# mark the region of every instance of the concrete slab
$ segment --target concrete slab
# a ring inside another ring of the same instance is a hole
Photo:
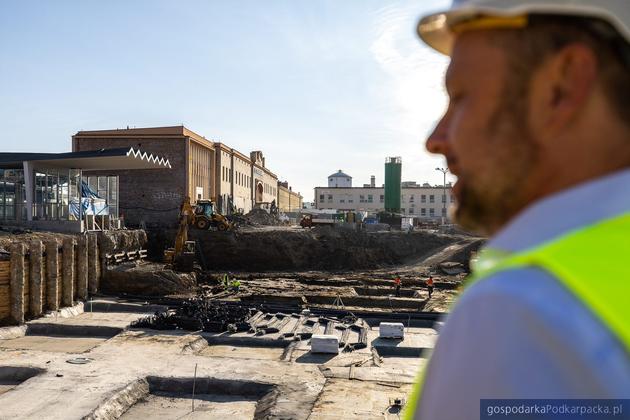
[[[309,420],[358,419],[366,420],[399,419],[399,411],[390,407],[390,399],[399,398],[405,398],[411,390],[411,385],[389,384],[382,384],[370,382],[363,382],[354,380],[332,379],[327,382],[322,393],[316,402]]]
[[[40,418],[55,419],[96,418],[103,413],[117,412],[119,416],[140,398],[145,398],[129,409],[123,418],[157,418],[162,414],[167,418],[252,418],[257,403],[251,397],[216,395],[209,389],[203,392],[208,394],[199,404],[196,413],[190,413],[190,397],[180,393],[166,395],[141,393],[130,399],[130,384],[145,382],[149,377],[170,378],[192,378],[197,367],[197,380],[253,381],[272,386],[275,391],[268,418],[316,419],[359,418],[398,418],[388,407],[389,398],[405,396],[427,359],[408,356],[418,348],[432,348],[437,333],[431,328],[407,328],[405,340],[378,340],[378,326],[368,330],[368,347],[334,355],[317,355],[310,352],[309,340],[279,339],[281,334],[258,336],[246,333],[228,334],[189,333],[184,331],[167,331],[128,329],[129,323],[147,314],[124,311],[116,312],[89,312],[74,317],[32,321],[31,325],[46,331],[123,331],[112,337],[57,337],[30,335],[10,340],[0,340],[0,366],[25,365],[41,369],[43,373],[29,379],[27,383],[15,387],[5,384],[0,390],[0,419],[21,419]],[[70,353],[87,352],[91,362],[83,366],[66,363]],[[385,350],[381,356],[372,351],[372,346]],[[117,410],[111,412],[109,404],[117,405]]]
[[[283,357],[284,349],[282,348],[247,347],[223,345],[211,345],[202,350],[198,355],[210,357],[220,357],[244,359],[269,360],[279,360]]]
[[[0,340],[0,349],[13,350],[30,350],[46,352],[65,353],[82,353],[90,350],[107,340],[107,338],[89,337],[62,337],[40,336],[25,336],[23,337],[7,340]]]
[[[1,419],[22,419],[38,418],[55,419],[76,419],[88,416],[116,392],[137,379],[153,375],[163,377],[192,377],[197,366],[197,378],[239,379],[277,385],[280,396],[269,415],[275,417],[306,419],[326,380],[315,365],[300,365],[279,361],[213,357],[208,357],[184,352],[185,347],[197,342],[205,341],[200,336],[175,334],[145,335],[139,331],[128,331],[105,342],[90,351],[89,356],[94,361],[85,365],[73,365],[66,363],[67,355],[53,352],[2,350],[0,354],[0,366],[7,364],[26,364],[48,369],[45,373],[29,380],[29,387],[18,387],[0,396]]]
[[[27,328],[26,335],[70,336],[79,337],[91,337],[95,336],[104,337],[112,337],[125,329],[134,321],[148,315],[143,313],[107,312],[85,312],[74,317],[64,318],[40,318],[27,323]]]

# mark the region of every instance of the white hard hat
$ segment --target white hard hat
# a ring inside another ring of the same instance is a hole
[[[531,14],[539,14],[598,18],[610,23],[626,41],[630,43],[630,2],[626,0],[454,0],[450,9],[422,17],[417,28],[420,38],[431,47],[440,52],[449,56],[456,32],[468,29],[481,28],[518,28],[527,26],[527,16]],[[477,24],[479,17],[483,17],[483,24]]]

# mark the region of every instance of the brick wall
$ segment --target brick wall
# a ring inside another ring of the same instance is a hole
[[[143,221],[149,226],[168,226],[176,224],[181,203],[186,194],[187,189],[186,180],[186,149],[187,137],[159,138],[103,138],[74,136],[73,141],[73,151],[97,150],[104,148],[110,148],[131,147],[169,159],[172,169],[160,169],[117,171],[107,171],[106,175],[119,175],[120,213],[123,217],[127,226],[137,226]],[[86,172],[86,174],[105,174],[105,172]]]

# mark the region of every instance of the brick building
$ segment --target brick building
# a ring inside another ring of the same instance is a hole
[[[120,176],[120,209],[127,225],[137,225],[143,222],[149,225],[171,225],[176,223],[179,207],[184,197],[189,196],[192,202],[201,199],[211,199],[216,202],[220,211],[226,215],[234,210],[247,213],[258,203],[269,203],[278,199],[277,176],[266,167],[262,151],[251,152],[249,157],[223,143],[211,141],[183,126],[87,131],[80,131],[71,138],[74,152],[119,147],[133,147],[169,159],[172,169],[167,173],[152,170],[118,171],[114,174]]]
[[[214,194],[214,172],[215,150],[212,142],[182,126],[167,127],[86,131],[80,131],[72,137],[72,148],[74,152],[120,147],[132,147],[167,158],[170,162],[172,169],[167,172],[157,170],[117,171],[119,178],[120,210],[127,224],[137,225],[144,221],[148,224],[170,225],[176,222],[180,205],[185,196],[189,196],[193,201],[200,198],[212,198]]]
[[[303,202],[303,198],[299,192],[294,192],[287,182],[278,182],[278,199],[277,201],[279,210],[285,212],[292,212],[299,211],[302,207]]]

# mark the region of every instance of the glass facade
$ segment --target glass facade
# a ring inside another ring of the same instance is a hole
[[[83,177],[85,182],[84,187],[88,185],[89,193],[84,192],[83,196],[85,201],[86,195],[91,197],[92,209],[88,206],[87,210],[88,214],[101,215],[108,215],[112,218],[117,219],[119,215],[118,190],[118,176],[89,176]],[[103,203],[98,206],[97,203]],[[85,210],[85,202],[84,207]]]
[[[22,214],[24,207],[25,198],[23,184],[24,186],[24,178],[22,170],[7,169],[7,170],[0,169],[0,221],[12,221],[17,220]],[[26,219],[25,213],[22,218]]]
[[[32,221],[78,221],[84,219],[86,215],[107,216],[111,219],[119,219],[119,191],[118,176],[83,176],[81,169],[55,168],[36,168],[33,173]],[[0,221],[15,222],[24,222],[28,220],[27,211],[27,198],[24,171],[20,169],[0,169]]]
[[[79,195],[81,178],[81,171],[76,169],[54,168],[56,169],[44,169],[40,168],[34,171],[34,185],[33,206],[32,210],[33,220],[60,220],[64,221],[73,220],[79,220],[80,215],[76,210],[79,206],[80,199]]]

